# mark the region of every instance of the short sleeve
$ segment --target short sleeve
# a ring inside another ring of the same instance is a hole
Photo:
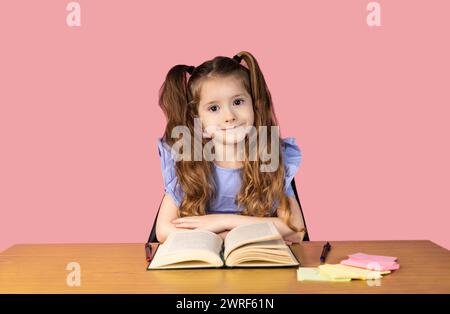
[[[285,173],[285,178],[284,191],[287,196],[295,196],[294,192],[291,186],[291,183],[295,176],[299,168],[302,156],[301,151],[298,146],[295,142],[295,138],[287,138],[282,140],[282,154]],[[274,201],[272,216],[276,216],[276,211],[280,202]]]
[[[283,139],[283,148],[282,146],[283,161],[285,169],[285,187],[284,189],[287,196],[293,196],[295,195],[291,185],[291,183],[295,176],[300,166],[302,156],[301,151],[298,146],[295,142],[295,138],[289,138]]]
[[[180,185],[178,183],[178,179],[176,174],[175,165],[175,160],[172,154],[171,147],[161,137],[158,141],[158,149],[161,161],[161,166],[164,184],[164,189],[165,193],[171,195],[171,196],[179,209],[181,202],[183,198],[183,192]]]

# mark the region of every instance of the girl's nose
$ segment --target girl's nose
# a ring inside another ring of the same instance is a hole
[[[236,116],[232,109],[230,109],[227,105],[224,113],[225,121],[225,122],[230,123],[228,122],[232,122],[236,120]]]

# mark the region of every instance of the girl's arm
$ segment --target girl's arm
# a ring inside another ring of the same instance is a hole
[[[289,228],[285,222],[279,217],[258,217],[239,215],[230,215],[228,220],[228,224],[227,229],[230,230],[238,226],[243,224],[255,222],[272,221],[277,229],[280,233],[285,241],[294,243],[298,243],[303,240],[304,232],[296,232]],[[294,196],[289,197],[291,208],[291,223],[300,230],[304,227],[303,220],[298,202],[296,200]]]
[[[192,229],[201,228],[209,230],[219,234],[223,237],[226,235],[226,232],[240,225],[255,222],[272,221],[277,229],[280,233],[285,241],[297,243],[302,241],[305,232],[296,232],[290,229],[284,221],[279,217],[261,217],[247,216],[236,214],[208,214],[210,215],[197,216],[193,216],[174,219],[172,223],[179,228],[185,228]],[[302,229],[304,226],[299,205],[294,197],[289,197],[291,208],[291,223],[299,229]],[[277,216],[281,216],[279,212]]]
[[[157,219],[156,228],[156,235],[159,242],[164,243],[168,236],[171,232],[183,230],[191,230],[187,228],[177,227],[171,222],[178,217],[178,209],[173,199],[169,194],[165,194],[162,201]]]

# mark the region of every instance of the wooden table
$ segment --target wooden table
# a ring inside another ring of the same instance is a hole
[[[298,282],[296,276],[296,268],[258,269],[212,269],[190,270],[159,270],[147,271],[143,244],[26,244],[14,245],[0,254],[0,293],[196,293],[215,293],[226,294],[249,293],[289,294],[306,293],[450,293],[450,252],[430,241],[331,241],[332,248],[327,258],[327,263],[338,263],[351,253],[362,252],[369,254],[397,256],[400,268],[377,282],[358,281],[344,282]],[[294,252],[300,260],[303,266],[317,266],[322,248],[324,242],[305,242],[291,246]],[[67,265],[72,262],[78,263],[81,269],[80,286],[69,287],[65,280],[71,271],[66,269]]]

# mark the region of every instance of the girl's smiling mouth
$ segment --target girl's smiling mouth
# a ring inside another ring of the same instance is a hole
[[[225,131],[226,130],[237,128],[243,125],[244,124],[240,124],[240,125],[225,127],[227,128],[224,128],[220,129]]]

